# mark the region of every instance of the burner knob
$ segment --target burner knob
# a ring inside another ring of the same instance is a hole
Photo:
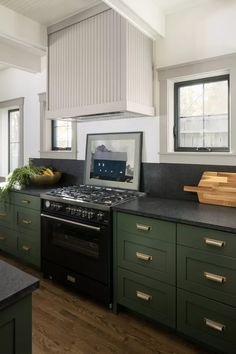
[[[72,214],[70,215],[75,215],[77,211],[77,209],[75,208],[71,208],[70,213]]]
[[[82,217],[85,218],[86,218],[88,214],[87,210],[83,210],[82,213]]]
[[[66,212],[70,214],[71,213],[71,209],[73,209],[69,206],[67,207],[66,208]]]
[[[46,200],[45,202],[45,206],[47,209],[50,208],[51,204],[50,201]]]
[[[104,213],[103,212],[99,212],[97,215],[97,221],[102,221],[104,217]]]
[[[78,210],[77,208],[76,214],[77,216],[81,216],[82,211],[80,207]]]
[[[55,207],[56,210],[58,211],[62,209],[62,206],[60,204],[56,204]]]
[[[91,212],[88,212],[88,219],[92,219],[94,217],[95,213],[93,211],[89,211]]]

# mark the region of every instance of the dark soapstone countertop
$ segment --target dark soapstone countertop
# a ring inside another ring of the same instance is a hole
[[[217,229],[219,230],[231,232],[236,232],[236,208],[203,204],[197,202],[178,200],[165,199],[150,197],[141,197],[134,200],[120,204],[114,207],[113,210],[143,216],[181,223]]]
[[[0,310],[14,303],[33,292],[33,291],[39,287],[39,280],[36,278],[12,266],[5,262],[0,260]]]

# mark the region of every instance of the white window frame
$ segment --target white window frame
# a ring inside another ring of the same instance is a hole
[[[229,74],[230,76],[230,93],[231,97],[235,97],[236,93],[236,54],[232,55],[227,55],[219,57],[182,65],[159,69],[158,71],[159,87],[159,91],[160,95],[159,100],[160,132],[160,163],[178,163],[224,165],[236,165],[236,139],[233,138],[236,136],[236,120],[232,118],[236,115],[236,102],[230,100],[229,116],[231,117],[229,126],[230,142],[229,152],[200,152],[194,151],[188,152],[174,151],[174,137],[173,133],[174,121],[174,83],[179,82]]]
[[[46,119],[45,115],[46,109],[46,93],[41,93],[37,96],[39,96],[40,108],[40,158],[44,158],[67,159],[77,159],[77,123],[72,121],[72,146],[71,150],[65,151],[67,150],[52,150],[52,121]]]

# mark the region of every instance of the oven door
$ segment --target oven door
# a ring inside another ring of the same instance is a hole
[[[110,247],[110,234],[107,226],[99,225],[92,225],[45,214],[41,214],[42,219],[42,258],[59,265],[67,268],[108,285],[109,280],[110,260],[109,261]]]

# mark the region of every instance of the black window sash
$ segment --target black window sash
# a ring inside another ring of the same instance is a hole
[[[222,75],[213,77],[209,77],[200,79],[178,82],[174,84],[174,125],[173,129],[174,141],[174,151],[191,152],[191,151],[196,152],[229,152],[230,142],[230,98],[229,100],[230,94],[230,79],[229,74]],[[179,125],[180,115],[180,104],[179,89],[182,87],[190,86],[198,84],[202,84],[215,82],[219,82],[222,81],[228,81],[228,147],[202,147],[198,148],[188,147],[179,147],[180,135],[179,137],[180,132],[179,128],[180,124]]]

